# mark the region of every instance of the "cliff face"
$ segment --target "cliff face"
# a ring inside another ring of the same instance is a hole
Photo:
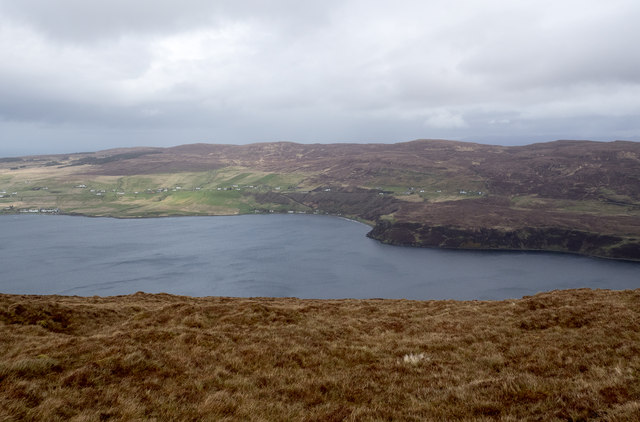
[[[506,230],[491,228],[470,229],[447,226],[431,226],[418,223],[394,223],[382,221],[378,223],[366,236],[388,244],[423,247],[433,247],[453,249],[528,250],[540,250],[573,253],[598,257],[640,261],[640,238],[606,235],[577,230],[556,228],[528,227]]]

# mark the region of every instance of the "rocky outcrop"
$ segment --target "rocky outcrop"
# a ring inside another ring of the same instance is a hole
[[[378,223],[366,236],[388,244],[423,247],[433,247],[453,249],[514,250],[532,250],[566,252],[599,257],[640,261],[640,238],[626,237],[600,234],[583,231],[559,228],[525,227],[514,229],[481,228],[475,229],[446,226],[431,226],[418,223],[395,223],[383,221]]]

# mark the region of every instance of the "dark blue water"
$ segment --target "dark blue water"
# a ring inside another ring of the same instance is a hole
[[[254,215],[227,217],[190,217],[126,220],[61,216],[0,216],[0,292],[15,294],[57,294],[86,296],[131,294],[138,291],[198,296],[259,296],[320,298],[491,299],[517,298],[543,291],[584,287],[614,289],[640,288],[640,264],[596,259],[560,254],[458,251],[409,248],[384,245],[365,237],[370,227],[351,221],[334,217],[303,215]]]

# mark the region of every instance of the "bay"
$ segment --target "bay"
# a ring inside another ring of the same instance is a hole
[[[107,296],[129,294],[139,291],[195,296],[334,298],[380,298],[481,300],[515,298],[550,290],[575,288],[632,289],[640,287],[640,264],[551,253],[441,250],[388,246],[366,237],[369,227],[349,220],[327,216],[301,215],[253,215],[214,217],[185,217],[142,219],[120,219],[33,215],[0,215],[0,292],[12,294],[53,294],[91,296]]]

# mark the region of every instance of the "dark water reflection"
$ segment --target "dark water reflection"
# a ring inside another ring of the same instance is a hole
[[[500,299],[515,298],[543,291],[583,287],[615,289],[631,289],[640,287],[640,264],[593,259],[563,254],[457,251],[393,247],[365,238],[369,226],[333,217],[294,215],[258,215],[227,217],[191,217],[125,220],[60,216],[0,216],[0,292],[19,294],[111,295],[128,294],[138,291],[167,293],[196,296],[264,296],[314,298]]]

